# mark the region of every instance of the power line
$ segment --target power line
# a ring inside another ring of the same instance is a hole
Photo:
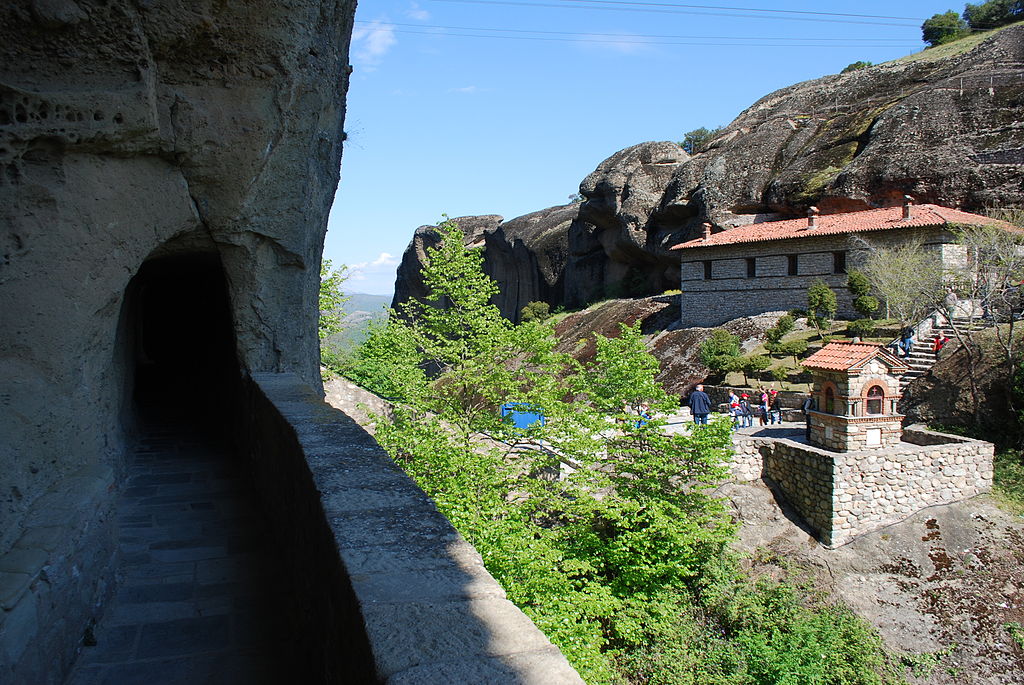
[[[552,8],[563,9],[668,14],[692,14],[706,16],[718,16],[828,23],[853,24],[907,28],[913,25],[904,23],[896,23],[889,21],[876,21],[836,18],[827,18],[823,16],[790,16],[755,14],[746,14],[734,12],[706,11],[694,9],[684,9],[680,6],[671,5],[651,6],[621,6],[626,3],[610,1],[619,6],[588,4],[557,4],[549,2],[526,2],[515,0],[431,0],[435,2],[442,2],[483,5],[495,5]],[[575,3],[595,2],[598,0],[564,0]],[[907,20],[916,22],[920,20],[907,18]],[[763,12],[767,10],[757,10]],[[784,10],[774,10],[780,12]]]
[[[783,14],[816,15],[821,16],[886,19],[914,21],[921,21],[921,18],[881,15],[827,12],[816,11],[772,9],[724,6],[701,5],[674,3],[652,2],[644,2],[629,0],[560,0],[560,2],[569,2],[610,5],[647,6],[699,9],[706,9]]]
[[[371,26],[386,26],[413,29],[430,29],[448,31],[477,31],[585,37],[584,38],[600,37],[640,39],[695,39],[718,40],[770,40],[832,42],[841,42],[862,44],[851,38],[806,37],[791,37],[773,36],[769,37],[747,36],[680,35],[666,34],[653,34],[586,32],[576,32],[528,29],[476,27],[452,26],[404,23],[385,21],[370,21],[356,20],[356,24]],[[889,42],[906,43],[907,38],[870,38],[871,43]],[[432,33],[429,31],[415,31],[419,33]]]
[[[390,29],[396,33],[422,35],[495,39],[580,43],[629,44],[638,46],[651,45],[683,45],[713,47],[760,47],[824,48],[865,47],[894,48],[902,47],[917,48],[921,46],[914,44],[902,44],[896,43],[876,44],[864,42],[828,43],[760,43],[689,41],[683,40],[676,41],[654,40],[630,40],[637,37],[627,35],[617,38],[588,38],[586,34],[581,34],[577,37],[502,35],[475,33],[440,33],[436,31],[423,31],[411,29]],[[501,31],[498,29],[478,29],[485,31]],[[738,40],[759,40],[757,39],[743,38]],[[384,23],[380,26],[390,26]]]

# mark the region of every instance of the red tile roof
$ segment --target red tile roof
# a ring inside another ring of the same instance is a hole
[[[732,244],[750,243],[827,235],[835,235],[912,227],[940,226],[950,224],[993,225],[1017,232],[1022,230],[1011,224],[979,215],[931,204],[912,205],[911,219],[902,219],[903,208],[899,206],[854,212],[819,215],[816,228],[808,228],[808,218],[799,218],[759,223],[727,230],[712,234],[709,238],[698,238],[673,246],[673,250]]]
[[[802,362],[804,368],[837,371],[847,371],[862,365],[875,357],[882,357],[893,372],[899,374],[905,372],[909,367],[889,352],[878,343],[830,342]]]

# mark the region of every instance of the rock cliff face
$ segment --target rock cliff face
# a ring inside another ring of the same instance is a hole
[[[503,290],[502,310],[508,315],[528,302],[527,294],[549,292],[551,304],[575,307],[608,296],[640,296],[678,287],[677,257],[667,249],[673,244],[699,235],[701,222],[709,221],[721,230],[768,219],[802,215],[811,204],[827,213],[895,204],[905,193],[920,201],[983,211],[988,205],[1024,205],[1024,26],[1009,26],[973,49],[952,55],[952,46],[841,75],[833,75],[783,88],[761,99],[730,123],[705,150],[690,157],[672,142],[642,143],[612,155],[580,184],[584,200],[576,216],[551,228],[543,242],[549,254],[557,232],[566,255],[561,272],[534,272],[528,263],[511,270],[505,258],[492,257],[492,244],[487,244],[486,267],[503,285],[527,275],[519,282],[517,296]],[[493,254],[510,252],[499,240]],[[415,251],[406,251],[405,260],[416,260]]]
[[[47,552],[73,560],[91,540],[90,557],[49,569],[48,581],[35,590],[3,593],[3,609],[39,631],[0,630],[1,665],[0,681],[48,683],[61,676],[55,643],[74,645],[82,630],[81,612],[92,611],[104,581],[104,536],[113,524],[108,516],[143,367],[162,354],[173,367],[193,373],[217,353],[224,374],[238,378],[252,371],[291,371],[318,385],[316,322],[319,262],[328,211],[338,179],[349,68],[347,54],[355,2],[348,0],[226,3],[212,0],[14,0],[0,10],[0,468],[0,557],[43,524],[51,545],[16,558],[46,560]],[[162,347],[145,332],[176,334],[177,349]],[[205,390],[196,384],[189,406],[200,413]],[[39,569],[30,564],[22,574],[35,579]]]

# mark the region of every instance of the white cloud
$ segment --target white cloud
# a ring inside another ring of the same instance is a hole
[[[355,61],[364,66],[370,66],[378,64],[381,60],[397,42],[394,32],[394,27],[382,20],[375,20],[366,25],[358,26],[354,28],[352,36]]]
[[[447,91],[450,93],[456,93],[471,94],[485,91],[484,90],[474,85],[464,86],[464,87],[451,88]]]
[[[405,13],[408,17],[418,21],[427,21],[430,17],[430,13],[420,7],[420,5],[416,2],[412,2],[409,9]]]
[[[371,261],[365,261],[349,265],[348,272],[348,278],[353,281],[364,281],[373,279],[373,277],[383,274],[394,273],[394,268],[398,265],[399,261],[394,255],[386,252],[381,252],[378,257]]]

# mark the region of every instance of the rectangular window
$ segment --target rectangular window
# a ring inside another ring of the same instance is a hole
[[[833,273],[840,274],[846,274],[846,252],[844,251],[833,253]]]
[[[788,262],[787,275],[792,276],[798,275],[798,255],[788,255]]]
[[[746,274],[748,278],[752,278],[756,276],[756,258],[750,257],[752,258],[746,258]]]
[[[709,281],[712,277],[712,261],[708,260],[703,262],[704,268],[704,279]]]

